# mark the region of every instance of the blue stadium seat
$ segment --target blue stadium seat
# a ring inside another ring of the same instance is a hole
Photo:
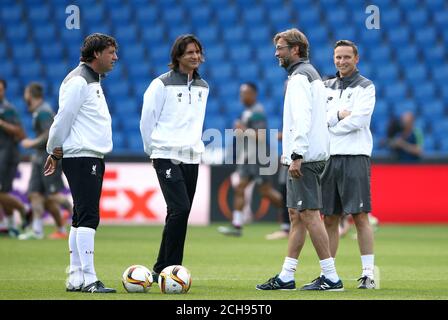
[[[233,25],[237,22],[238,16],[238,11],[235,6],[230,6],[228,5],[215,12],[216,14],[217,19],[222,27],[225,28]]]
[[[437,65],[432,66],[431,70],[432,78],[437,82],[441,82],[446,80],[448,76],[448,65],[446,64],[442,65],[437,66]]]
[[[414,65],[404,69],[404,74],[406,79],[409,83],[414,82],[418,82],[425,81],[426,78],[427,80],[427,69],[425,65],[423,64],[416,64]]]
[[[391,102],[398,103],[400,102],[407,97],[408,91],[406,84],[402,82],[398,82],[400,83],[397,83],[393,86],[386,86],[384,90],[385,97]]]
[[[212,17],[212,12],[208,6],[201,5],[192,10],[187,9],[186,11],[190,16],[190,20],[191,24],[195,27],[201,28],[205,27],[205,28],[209,25],[210,25]]]
[[[162,13],[161,11],[161,17],[162,17],[165,24],[170,25],[172,26],[170,27],[176,27],[183,21],[185,21],[185,13],[184,9],[180,6],[175,6],[170,8],[166,8]]]
[[[70,70],[67,64],[63,62],[54,61],[47,64],[45,70],[48,79],[52,82],[57,81],[62,82],[62,81],[68,73]]]
[[[428,18],[428,11],[424,10],[415,10],[415,7],[414,10],[411,10],[406,13],[406,25],[416,30],[416,29],[420,29],[425,26],[427,25],[429,19]]]
[[[56,30],[53,24],[43,24],[42,25],[38,25],[33,27],[33,37],[35,41],[35,42],[39,44],[39,46],[45,46],[49,44],[54,43],[56,38]]]
[[[213,64],[222,62],[224,58],[226,50],[225,49],[224,45],[220,44],[216,44],[205,49],[205,54],[208,61]]]
[[[128,24],[131,20],[131,10],[130,6],[126,5],[118,5],[120,6],[109,5],[108,8],[109,8],[107,16],[111,19],[112,24],[115,25],[124,25]]]
[[[135,9],[135,13],[136,19],[140,27],[144,28],[153,24],[156,24],[158,20],[159,16],[159,12],[157,10],[155,6],[146,6],[142,7],[139,7]]]
[[[435,43],[437,39],[436,38],[436,32],[434,28],[432,27],[427,27],[423,29],[417,29],[415,33],[415,39],[416,43],[421,45],[425,45],[429,43]]]
[[[374,64],[381,64],[385,61],[391,61],[391,49],[389,46],[385,45],[380,45],[373,51],[368,52],[369,56],[369,61]]]
[[[251,81],[256,83],[259,79],[259,67],[257,63],[245,63],[247,64],[240,65],[236,68],[237,70],[237,74],[238,78],[241,82],[246,81]]]
[[[227,121],[224,117],[220,116],[218,116],[206,115],[204,122],[204,127],[205,129],[209,129],[213,128],[218,130],[222,132],[223,133],[226,128],[230,128],[232,127],[227,125]]]
[[[267,12],[268,18],[270,20],[271,24],[275,25],[279,23],[288,22],[290,21],[292,17],[290,8],[283,7],[279,7],[274,9]]]
[[[153,45],[155,43],[160,43],[164,40],[165,36],[165,29],[163,25],[159,24],[152,24],[141,29],[141,37],[144,43]],[[149,48],[150,53],[152,48]]]
[[[392,29],[398,27],[402,22],[402,16],[399,7],[395,7],[387,10],[381,10],[380,17],[381,20],[381,24],[383,28]]]
[[[136,25],[130,24],[126,24],[122,23],[124,24],[115,24],[113,25],[117,25],[113,33],[113,35],[116,39],[120,45],[121,49],[125,49],[125,47],[135,45],[135,43],[137,39],[138,32],[139,30]]]
[[[325,18],[327,24],[331,30],[339,28],[343,25],[347,24],[347,21],[349,21],[346,8],[337,6],[335,7],[325,7],[328,8],[326,13]],[[322,2],[321,4],[320,2],[321,6],[323,6]]]
[[[82,6],[79,10],[83,13],[81,15],[80,13],[81,20],[87,24],[88,25],[92,23],[104,23],[104,13],[103,6],[98,4],[94,5],[88,6],[86,6],[84,11]],[[85,5],[84,2],[83,5]]]
[[[11,43],[25,42],[28,37],[28,28],[23,24],[19,24],[21,25],[12,26],[6,29],[6,36],[7,40]]]
[[[31,42],[29,43],[23,43],[25,44],[18,43],[13,45],[12,47],[12,51],[14,59],[21,62],[21,64],[31,62],[36,59],[35,53],[36,53],[35,47],[33,43]]]
[[[228,48],[229,54],[229,58],[233,61],[245,61],[250,60],[250,59],[252,55],[252,49],[249,45],[245,44],[242,44],[238,46],[229,46]]]
[[[57,61],[61,61],[63,59],[63,55],[64,53],[63,48],[61,44],[57,42],[53,43],[50,43],[44,46],[41,46],[39,52],[40,50],[40,59],[42,63],[46,64],[49,62]]]
[[[41,4],[42,5],[28,8],[27,13],[27,19],[33,24],[37,26],[38,25],[46,22],[50,20],[50,11],[49,7]]]
[[[434,99],[424,103],[422,103],[420,107],[421,113],[422,116],[426,119],[431,121],[432,120],[436,121],[444,116],[445,112],[444,104],[443,104],[441,100],[438,100]]]
[[[223,62],[221,65],[216,65],[215,67],[211,69],[211,73],[212,77],[218,79],[218,78],[222,80],[223,79],[230,79],[234,74],[234,70],[232,64]]]
[[[343,27],[345,28],[336,28],[332,29],[333,36],[332,41],[332,43],[342,39],[347,39],[352,41],[357,42],[357,35],[356,28],[352,26],[348,25]]]
[[[255,6],[250,9],[251,10],[246,10],[242,12],[242,19],[245,24],[249,26],[252,25],[258,25],[262,24],[265,20],[265,15],[264,8],[261,6]]]
[[[11,5],[3,6],[1,8],[1,20],[4,24],[5,26],[8,25],[8,26],[17,25],[20,20],[21,22],[21,20],[23,13],[22,6],[21,6],[17,4],[13,4],[15,5]]]
[[[219,39],[219,29],[216,25],[212,24],[211,24],[206,27],[208,28],[201,28],[197,29],[195,33],[199,40],[205,44],[215,44]],[[208,49],[208,45],[205,49],[206,52]]]
[[[413,95],[417,101],[421,103],[425,103],[426,101],[435,99],[436,97],[436,93],[435,86],[433,83],[425,82],[421,82],[423,83],[418,83],[414,84],[412,91]]]
[[[169,56],[170,54],[170,48],[168,44],[164,45],[161,45],[149,48],[148,52],[151,60],[150,61],[155,64],[159,64],[164,63],[170,60]]]
[[[15,73],[15,68],[13,63],[7,60],[0,60],[0,73],[1,77],[8,78],[6,79],[14,77]]]
[[[243,42],[243,41],[246,37],[246,33],[243,27],[241,26],[231,26],[233,27],[226,28],[223,33],[223,38],[227,43],[238,42]]]
[[[419,60],[418,59],[418,50],[416,46],[407,46],[409,47],[398,48],[395,50],[396,58],[397,62],[401,65],[399,66],[407,67],[410,63],[414,63]]]
[[[405,112],[411,112],[416,115],[418,111],[417,104],[414,100],[406,99],[393,103],[393,113],[395,116],[399,116]]]
[[[431,47],[431,50],[422,50],[422,53],[425,59],[425,64],[430,66],[434,66],[435,65],[439,66],[444,63],[445,57],[448,52],[443,45],[439,44],[436,45]]]
[[[139,131],[134,131],[129,133],[127,132],[126,136],[127,140],[128,152],[131,152],[137,154],[144,155],[143,143],[142,140],[141,135]]]
[[[440,26],[440,28],[444,28],[445,29],[448,23],[448,13],[446,9],[438,12],[436,12],[434,14],[434,21],[436,26]]]
[[[387,32],[388,36],[389,44],[387,45],[390,45],[399,50],[403,48],[404,46],[408,46],[410,41],[410,31],[408,27],[406,26],[402,26],[397,28],[393,28]]]
[[[119,57],[124,59],[129,63],[131,64],[140,61],[145,61],[145,50],[143,46],[139,43],[133,43],[135,44],[130,44],[126,46],[122,46],[119,51]],[[120,42],[117,38],[117,40],[120,45]]]
[[[425,134],[424,137],[423,147],[423,151],[426,155],[428,152],[432,152],[436,150],[436,145],[435,140],[433,136],[428,134]]]
[[[127,115],[133,116],[134,115],[140,115],[141,111],[141,104],[136,100],[138,99],[130,98],[121,98],[119,99],[115,99],[114,103],[115,109],[115,111],[117,115],[127,117]]]
[[[112,152],[115,153],[122,151],[125,151],[126,143],[125,133],[124,135],[123,133],[118,131],[119,129],[119,127],[114,127],[115,120],[114,122],[114,119],[112,123],[113,129],[113,134],[112,138],[113,142],[113,148]]]

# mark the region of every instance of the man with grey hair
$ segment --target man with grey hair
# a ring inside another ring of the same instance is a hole
[[[326,94],[324,85],[319,74],[308,60],[308,41],[305,35],[297,29],[289,29],[274,36],[275,56],[279,61],[279,65],[287,70],[289,78],[285,95],[283,119],[283,142],[282,163],[288,166],[287,197],[287,203],[291,224],[288,245],[288,251],[281,272],[266,282],[255,287],[259,290],[296,290],[294,275],[298,262],[298,258],[305,242],[306,232],[310,234],[311,240],[319,258],[323,276],[316,282],[308,286],[304,286],[301,290],[336,291],[344,291],[343,285],[336,271],[334,260],[331,256],[328,237],[319,211],[322,207],[322,194],[320,176],[324,169],[326,161],[329,156],[329,138],[326,119]]]

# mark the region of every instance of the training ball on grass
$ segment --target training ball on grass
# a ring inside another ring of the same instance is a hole
[[[186,293],[189,291],[191,284],[191,275],[188,269],[180,265],[172,265],[174,266],[169,266],[163,269],[159,276],[158,280],[158,284],[162,293],[171,294],[179,294]]]
[[[123,286],[127,292],[132,293],[145,293],[149,290],[153,283],[153,278],[150,270],[142,265],[132,265],[125,270],[123,274],[122,279]]]

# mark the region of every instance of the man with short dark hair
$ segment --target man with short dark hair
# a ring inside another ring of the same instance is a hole
[[[70,262],[69,278],[66,285],[66,290],[71,292],[78,291],[96,293],[113,293],[115,289],[106,288],[102,282],[98,280],[94,266],[94,238],[100,219],[99,204],[105,168],[103,157],[112,150],[112,135],[111,118],[103,91],[100,82],[103,74],[112,70],[115,63],[118,59],[117,54],[118,45],[114,38],[103,34],[96,33],[86,37],[81,50],[80,65],[68,74],[61,84],[59,99],[59,110],[50,129],[47,150],[49,154],[45,167],[45,175],[52,175],[56,170],[58,161],[62,159],[62,169],[68,181],[73,198],[74,206],[73,221],[69,236]]]
[[[298,258],[304,245],[307,230],[319,258],[323,276],[311,286],[304,286],[301,290],[332,291],[344,291],[343,285],[336,271],[334,261],[330,253],[328,238],[319,211],[322,207],[322,195],[320,177],[329,155],[329,140],[326,119],[326,91],[320,76],[308,59],[308,52],[309,44],[305,35],[297,29],[289,29],[274,36],[275,56],[279,61],[279,65],[287,70],[289,77],[285,95],[283,119],[283,142],[282,163],[288,166],[287,199],[291,224],[288,243],[288,251],[281,272],[264,283],[256,286],[256,290],[296,290],[294,276],[298,263]]]
[[[5,94],[7,86],[6,80],[0,78],[0,205],[3,209],[6,216],[8,232],[11,237],[16,237],[19,233],[16,227],[12,211],[17,210],[20,212],[22,219],[26,219],[28,214],[28,210],[20,200],[10,194],[12,190],[13,181],[17,171],[17,167],[20,161],[18,142],[25,138],[25,134],[21,124],[20,119],[15,107],[6,99]]]
[[[358,288],[363,289],[374,289],[374,254],[373,249],[374,239],[373,232],[368,215],[371,209],[370,174],[370,159],[373,145],[372,136],[369,126],[375,103],[375,86],[370,80],[360,75],[357,66],[359,59],[358,49],[352,41],[340,40],[334,45],[334,64],[338,71],[335,78],[326,81],[327,93],[327,119],[330,136],[330,158],[322,175],[323,208],[324,220],[329,239],[331,255],[335,258],[339,242],[339,226],[342,215],[351,215],[357,230],[357,237],[361,254],[362,270]],[[317,277],[313,282],[319,281]]]
[[[153,268],[154,272],[154,280],[157,281],[158,275],[166,266],[182,264],[188,220],[192,205],[197,183],[199,165],[201,154],[204,150],[204,144],[202,140],[202,131],[209,89],[208,84],[199,76],[198,69],[203,60],[203,50],[200,41],[192,34],[178,36],[171,49],[171,56],[170,71],[153,80],[144,94],[140,128],[145,151],[152,160],[167,207],[167,214],[158,256],[157,260]]]
[[[24,149],[36,149],[31,159],[32,170],[28,188],[28,195],[33,213],[32,226],[25,232],[19,236],[19,240],[39,239],[43,239],[44,235],[43,230],[43,216],[45,208],[49,211],[54,219],[58,229],[48,237],[51,239],[64,239],[68,237],[60,211],[60,204],[63,204],[71,213],[71,205],[67,199],[61,193],[64,187],[61,167],[57,168],[56,173],[50,176],[44,176],[44,166],[48,155],[46,151],[46,146],[49,130],[53,121],[54,115],[53,111],[49,104],[44,101],[44,91],[42,85],[34,82],[29,84],[25,89],[24,94],[24,99],[33,118],[33,127],[36,137],[32,139],[28,138],[22,140],[21,144]]]
[[[237,171],[239,178],[238,184],[234,187],[234,201],[231,226],[220,226],[217,231],[228,236],[241,236],[244,222],[243,215],[243,209],[245,205],[245,190],[253,180],[259,189],[261,196],[269,199],[273,205],[279,208],[283,207],[283,199],[281,194],[273,188],[269,176],[260,174],[261,166],[258,154],[260,151],[259,146],[265,146],[267,151],[267,145],[266,132],[262,132],[267,130],[267,118],[262,104],[257,101],[258,90],[254,83],[243,83],[240,87],[240,100],[245,107],[239,119],[236,121],[234,126],[237,138],[241,137],[244,144],[237,160]]]

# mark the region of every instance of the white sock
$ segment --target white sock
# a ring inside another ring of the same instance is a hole
[[[70,230],[69,237],[70,264],[69,271],[69,281],[72,286],[78,287],[82,285],[84,281],[84,279],[82,271],[82,267],[77,245],[77,228],[72,226]]]
[[[362,276],[367,276],[372,279],[374,279],[374,255],[372,254],[370,255],[363,255],[361,256],[362,266]]]
[[[7,225],[8,229],[15,229],[15,224],[14,215],[10,215],[12,216],[8,216],[6,217]]]
[[[84,286],[87,286],[92,283],[98,280],[96,276],[94,265],[94,245],[95,229],[84,227],[78,227],[77,232],[76,238],[77,246],[82,267],[82,270],[84,278]]]
[[[243,224],[243,215],[242,211],[236,210],[233,212],[233,216],[232,223],[235,227],[241,227]]]
[[[298,260],[293,258],[287,257],[285,257],[284,263],[282,269],[282,270],[279,275],[280,280],[284,282],[288,282],[294,280],[294,274],[296,270],[298,262]]]
[[[321,270],[324,276],[328,279],[334,283],[338,281],[339,281],[339,277],[336,271],[334,260],[332,257],[325,259],[320,261]]]
[[[322,271],[322,270],[321,268],[320,277],[322,277],[324,275]],[[335,258],[333,258],[334,266],[335,264]]]
[[[35,233],[41,235],[39,234],[43,234],[43,219],[40,217],[35,217],[37,216],[33,217],[32,225],[32,229],[34,232]]]

